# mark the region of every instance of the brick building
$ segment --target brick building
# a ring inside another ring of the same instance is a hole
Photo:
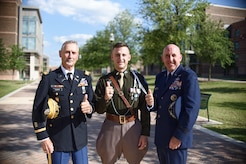
[[[206,10],[206,14],[210,17],[209,18],[213,20],[220,21],[224,24],[224,28],[228,30],[229,32],[229,36],[233,42],[234,44],[235,59],[235,63],[228,69],[226,70],[222,68],[221,68],[219,64],[216,64],[212,69],[212,77],[226,77],[224,76],[233,77],[246,77],[246,39],[245,41],[246,33],[246,9],[244,8],[238,8],[226,6],[216,5],[211,4]],[[200,63],[200,66],[199,75],[204,76],[208,75],[208,64],[204,63]]]
[[[11,79],[17,80],[25,78],[26,79],[34,80],[39,78],[41,72],[48,70],[49,61],[48,57],[43,55],[43,38],[42,23],[42,19],[38,8],[32,7],[26,7],[22,6],[22,0],[0,0],[0,38],[2,38],[4,45],[7,47],[11,45],[19,45],[24,48],[27,64],[24,70],[15,71],[14,75],[12,75],[12,71],[0,71],[0,79],[3,80],[13,80]]]
[[[235,60],[235,65],[233,69],[230,71],[232,71],[231,74],[235,73],[234,74],[240,77],[246,77],[246,19],[243,20],[235,23],[232,23],[228,28],[228,29],[230,32],[230,37],[232,40],[234,44]]]

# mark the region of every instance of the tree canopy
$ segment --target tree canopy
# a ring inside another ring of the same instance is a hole
[[[85,45],[81,47],[80,48],[80,53],[82,57],[82,59],[77,62],[78,67],[92,70],[94,68],[101,68],[109,66],[111,62],[111,60],[110,56],[112,47],[114,43],[119,42],[123,42],[127,43],[130,49],[132,55],[132,59],[131,62],[135,63],[138,59],[138,46],[137,42],[138,38],[138,26],[137,22],[134,21],[134,17],[128,10],[124,10],[117,15],[116,16],[113,20],[109,22],[105,29],[101,31],[98,31],[94,37],[87,41]],[[110,36],[111,32],[114,36],[114,41],[110,41]]]
[[[11,51],[8,52],[7,69],[11,69],[14,75],[15,70],[21,70],[25,68],[26,67],[26,63],[25,54],[23,50],[24,48],[19,47],[19,45],[12,45],[11,47],[10,45]]]
[[[80,48],[80,53],[82,57],[77,63],[78,67],[92,70],[107,67],[111,64],[110,54],[113,44],[117,42],[125,42],[129,45],[132,56],[131,63],[135,63],[140,60],[143,62],[143,65],[158,65],[161,71],[163,64],[160,58],[164,47],[168,44],[173,43],[179,46],[183,55],[183,59],[182,63],[186,66],[189,66],[188,60],[189,58],[186,50],[193,50],[201,63],[207,62],[211,64],[209,75],[210,78],[211,74],[211,67],[218,61],[222,67],[229,66],[232,62],[232,43],[226,34],[227,31],[221,27],[221,22],[219,23],[209,21],[205,11],[209,4],[206,0],[154,0],[139,0],[139,13],[143,18],[140,22],[136,22],[133,14],[132,14],[127,10],[125,10],[116,15],[114,19],[108,23],[104,30],[98,31],[94,37],[87,41],[85,45]],[[110,35],[114,33],[114,41],[110,42]]]
[[[6,70],[7,66],[7,50],[4,45],[1,38],[0,39],[0,71]]]
[[[208,20],[202,23],[199,27],[196,34],[192,37],[194,37],[194,41],[192,44],[196,53],[196,54],[200,59],[203,62],[207,62],[209,65],[209,75],[208,80],[212,79],[211,78],[211,71],[212,67],[217,63],[220,63],[221,67],[225,68],[226,65],[230,65],[233,61],[232,62],[233,49],[233,45],[232,41],[228,38],[228,32],[225,28],[224,30],[221,22],[215,22],[208,19]]]
[[[176,44],[180,47],[183,54],[187,48],[190,36],[187,30],[193,31],[195,27],[193,26],[205,19],[205,13],[204,11],[208,4],[206,1],[200,0],[161,0],[157,1],[149,0],[140,0],[140,12],[144,20],[146,20],[145,25],[143,28],[143,33],[142,51],[144,64],[156,63],[161,66],[163,65],[160,59],[160,56],[164,47],[168,44],[172,43]]]

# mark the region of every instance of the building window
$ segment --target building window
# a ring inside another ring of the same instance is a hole
[[[35,37],[22,37],[22,45],[25,49],[30,50],[35,50],[36,48],[36,41]]]
[[[26,48],[24,49],[31,50],[35,50],[36,48],[36,17],[34,16],[23,16],[22,33],[23,37],[22,38],[22,46]]]
[[[22,32],[23,35],[35,35],[36,33],[36,17],[34,16],[23,16]]]
[[[237,28],[235,31],[235,36],[238,37],[240,36],[240,32]]]
[[[235,50],[240,48],[239,47],[239,45],[240,47],[239,42],[235,42],[234,45]]]
[[[30,17],[26,16],[23,17],[23,21],[22,34],[25,35],[35,35],[36,33],[36,17],[34,16]]]

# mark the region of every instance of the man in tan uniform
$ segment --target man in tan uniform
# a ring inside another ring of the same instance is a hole
[[[114,164],[120,157],[122,153],[129,164],[138,164],[147,152],[148,142],[148,137],[150,134],[150,115],[148,111],[145,99],[146,91],[148,91],[148,86],[143,76],[135,71],[131,71],[128,67],[128,63],[131,59],[130,51],[127,45],[123,43],[118,43],[114,45],[111,56],[114,66],[114,70],[108,74],[101,77],[97,84],[95,92],[95,110],[100,114],[106,113],[106,117],[97,139],[97,143],[96,147],[103,164]]]

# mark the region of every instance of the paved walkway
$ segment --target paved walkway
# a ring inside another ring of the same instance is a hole
[[[35,82],[18,90],[0,99],[0,164],[43,164],[47,163],[45,154],[41,151],[40,143],[36,141],[36,137],[32,128],[31,115],[33,101],[38,82]],[[246,144],[242,142],[234,140],[226,136],[224,136],[201,127],[200,125],[207,122],[206,118],[199,117],[195,126],[194,127],[194,143],[193,148],[189,150],[189,154],[187,164],[207,164],[214,163],[218,164],[223,163],[235,163],[246,164]],[[89,150],[88,157],[89,155],[89,164],[99,164],[101,163],[95,149],[95,142],[101,125],[105,115],[94,114],[92,119],[88,120],[89,138],[88,136],[89,142],[88,146]],[[154,144],[154,113],[151,113],[152,118],[151,125],[151,135],[149,139],[149,150],[141,163],[142,164],[158,164],[158,161]],[[127,164],[123,157],[117,164]],[[211,120],[211,123],[218,123]]]

